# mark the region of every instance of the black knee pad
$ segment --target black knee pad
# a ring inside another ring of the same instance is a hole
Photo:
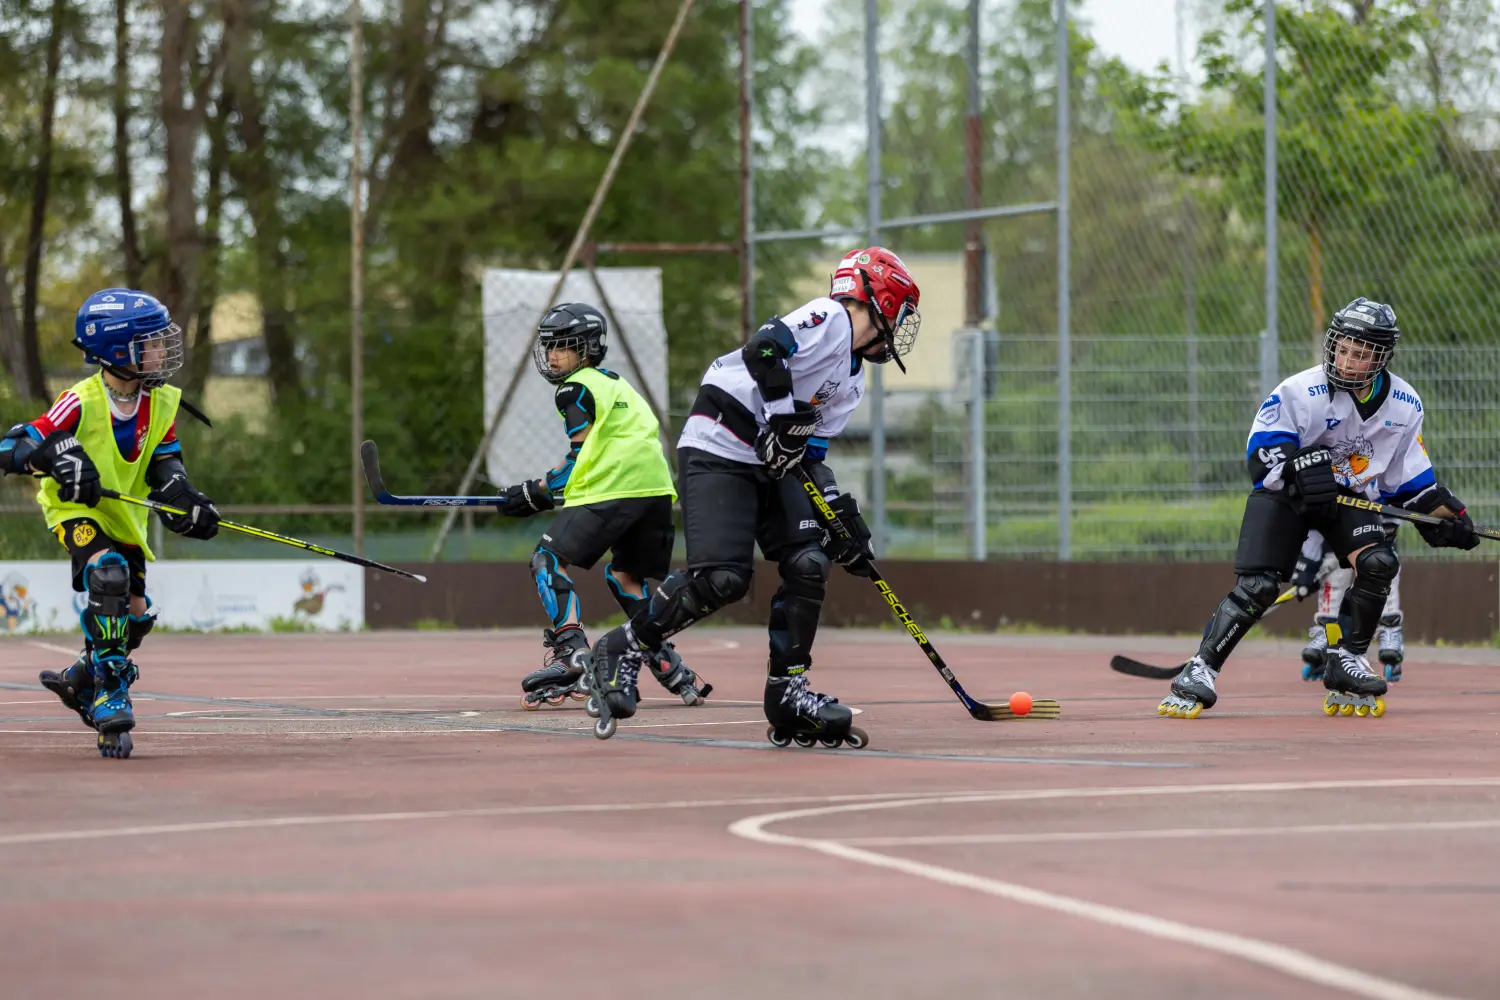
[[[1378,543],[1363,550],[1355,559],[1356,583],[1364,579],[1374,584],[1383,585],[1387,593],[1391,583],[1395,578],[1400,568],[1399,558],[1395,550],[1387,543]]]
[[[783,557],[780,563],[780,570],[785,590],[787,594],[822,602],[826,589],[826,584],[831,568],[831,561],[818,545],[809,545]]]
[[[748,592],[752,569],[748,566],[733,565],[673,571],[659,586],[651,590],[648,607],[632,618],[632,627],[638,640],[654,650],[661,642],[722,607],[740,599]]]
[[[1231,599],[1256,620],[1275,603],[1280,591],[1280,579],[1271,571],[1256,571],[1238,575],[1236,585],[1229,595]]]
[[[81,622],[85,635],[93,647],[103,656],[124,656],[128,641],[129,601],[129,568],[125,559],[117,553],[107,552],[97,563],[85,568],[84,578],[89,604],[81,615]]]
[[[623,587],[621,583],[614,573],[614,563],[607,563],[604,569],[604,576],[612,596],[628,617],[633,617],[644,608],[648,601],[648,588],[643,578],[642,583],[642,591],[639,595],[632,593]]]
[[[549,616],[555,629],[566,623],[571,615],[581,615],[581,608],[571,580],[563,571],[557,556],[539,544],[532,557],[530,567],[544,610]]]

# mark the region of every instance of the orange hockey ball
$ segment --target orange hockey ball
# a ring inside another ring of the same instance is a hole
[[[1017,692],[1012,695],[1009,700],[1009,706],[1013,714],[1017,716],[1024,716],[1030,713],[1033,706],[1033,700],[1032,696],[1025,692]]]

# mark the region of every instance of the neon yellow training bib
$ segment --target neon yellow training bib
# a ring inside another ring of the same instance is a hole
[[[126,494],[144,496],[151,490],[146,480],[146,472],[155,451],[173,425],[182,391],[170,385],[156,387],[150,394],[150,424],[135,461],[126,461],[115,441],[110,408],[101,376],[93,376],[77,383],[69,389],[81,400],[80,420],[75,435],[98,471],[102,486]],[[108,536],[118,542],[139,547],[149,561],[156,559],[147,542],[148,509],[108,499],[101,500],[97,507],[62,502],[59,497],[59,483],[47,477],[38,488],[37,501],[44,511],[48,528],[52,530],[65,521],[85,517],[94,520]]]
[[[592,367],[582,367],[569,375],[566,381],[581,383],[594,397],[594,419],[564,491],[566,506],[579,506],[617,499],[666,495],[677,499],[671,475],[659,438],[659,423],[642,396],[615,373]]]

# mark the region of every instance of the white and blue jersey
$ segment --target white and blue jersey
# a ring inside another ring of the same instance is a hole
[[[1367,402],[1358,402],[1349,392],[1330,390],[1321,365],[1289,377],[1261,404],[1249,434],[1246,457],[1255,486],[1279,492],[1285,488],[1284,462],[1301,448],[1322,444],[1333,453],[1333,473],[1341,486],[1368,499],[1406,503],[1437,483],[1422,437],[1423,404],[1408,382],[1385,370],[1379,376],[1375,391]]]
[[[815,299],[762,327],[756,335],[769,337],[779,344],[791,377],[791,392],[768,402],[756,377],[747,367],[740,348],[715,359],[703,378],[699,396],[679,438],[677,446],[698,449],[731,461],[760,464],[753,447],[758,433],[766,428],[769,414],[792,412],[794,399],[809,403],[816,409],[817,425],[807,450],[807,458],[817,461],[824,459],[829,442],[845,429],[864,392],[865,374],[863,361],[852,353],[852,324],[842,303],[826,297]]]

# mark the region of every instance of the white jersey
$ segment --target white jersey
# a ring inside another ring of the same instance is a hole
[[[1332,452],[1334,476],[1340,485],[1369,499],[1387,499],[1399,495],[1404,502],[1435,485],[1435,476],[1422,439],[1423,405],[1414,390],[1402,378],[1384,371],[1378,390],[1368,403],[1358,403],[1348,391],[1330,391],[1322,366],[1313,367],[1288,378],[1262,403],[1248,437],[1247,459],[1256,477],[1255,485],[1271,490],[1285,489],[1284,462],[1299,448],[1322,444]]]
[[[809,441],[809,451],[815,458],[825,451],[828,441],[843,431],[864,393],[864,364],[852,355],[852,327],[847,313],[840,303],[827,297],[815,299],[780,318],[794,342],[786,363],[794,384],[791,396],[767,404],[758,385],[744,364],[739,348],[714,360],[703,377],[700,402],[710,389],[722,404],[718,412],[704,413],[698,404],[685,424],[677,446],[698,449],[731,461],[760,464],[754,450],[754,437],[767,426],[767,414],[792,411],[794,399],[812,403],[818,415],[815,436]],[[725,395],[740,405],[735,408]]]

